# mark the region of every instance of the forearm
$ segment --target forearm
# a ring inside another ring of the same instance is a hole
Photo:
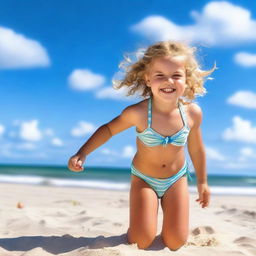
[[[85,156],[89,155],[90,153],[100,146],[108,141],[112,136],[112,135],[107,125],[105,124],[104,124],[95,131],[94,133],[86,142],[78,151],[77,154]]]
[[[190,153],[190,155],[193,165],[194,166],[197,178],[197,183],[207,183],[207,179],[206,162],[206,155],[204,149],[201,149],[196,152]]]

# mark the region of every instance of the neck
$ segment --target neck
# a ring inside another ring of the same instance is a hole
[[[178,107],[178,99],[173,101],[168,101],[160,100],[157,98],[153,98],[155,97],[151,96],[152,102],[152,107],[159,112],[166,114],[168,114],[174,110]]]

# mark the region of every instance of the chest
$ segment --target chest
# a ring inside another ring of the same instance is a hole
[[[139,121],[137,126],[137,130],[138,132],[142,132],[150,125],[151,129],[152,129],[161,135],[165,137],[170,136],[176,133],[184,127],[185,123],[184,117],[181,114],[179,109],[168,115],[164,115],[159,113],[154,113],[151,115],[151,119],[145,112],[141,117]],[[190,117],[189,119],[187,115],[186,119],[188,126],[190,123]]]

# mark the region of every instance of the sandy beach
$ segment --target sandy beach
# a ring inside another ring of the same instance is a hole
[[[1,204],[0,213],[1,220],[0,229],[0,256],[44,256],[48,255],[75,256],[114,256],[125,255],[129,256],[144,255],[167,255],[188,256],[192,255],[223,256],[240,256],[244,255],[251,256],[256,255],[256,196],[228,196],[212,195],[209,208],[201,209],[196,201],[197,194],[190,193],[190,234],[186,245],[176,251],[170,251],[163,243],[159,235],[161,231],[162,215],[161,206],[159,210],[158,235],[150,248],[143,250],[138,249],[136,244],[131,245],[127,243],[126,236],[129,220],[129,191],[116,191],[89,189],[5,184],[1,184],[0,191]]]

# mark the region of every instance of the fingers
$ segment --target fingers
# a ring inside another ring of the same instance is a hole
[[[82,160],[78,160],[77,163],[78,166],[81,167],[82,167]]]
[[[68,168],[72,171],[78,172],[83,170],[84,169],[82,165],[83,163],[84,162],[80,159],[79,158],[78,156],[73,156],[75,157],[71,157],[68,164]]]
[[[202,208],[208,207],[209,205],[210,197],[210,193],[206,192],[204,192],[201,196],[200,194],[198,199],[195,200],[202,206]]]
[[[208,192],[204,194],[204,202],[202,206],[204,209],[204,207],[208,207],[209,206],[210,198],[210,192]]]

